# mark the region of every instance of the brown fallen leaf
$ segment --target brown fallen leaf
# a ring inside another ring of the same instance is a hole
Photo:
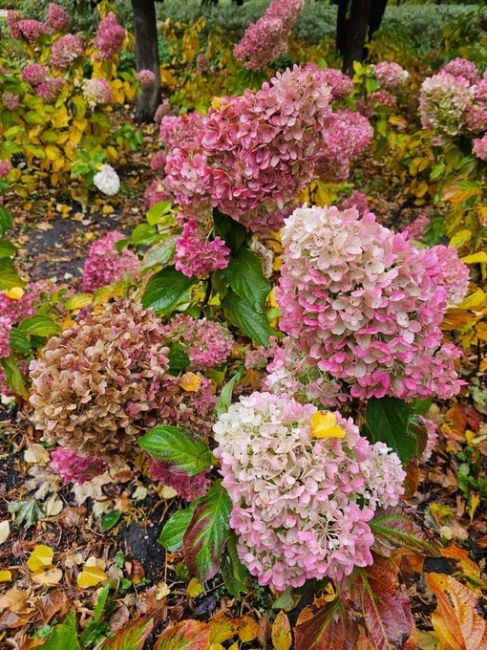
[[[62,619],[70,608],[70,602],[66,593],[66,592],[61,589],[54,589],[39,598],[39,599],[36,603],[36,607],[41,614],[44,624],[48,624],[55,615],[57,619]]]

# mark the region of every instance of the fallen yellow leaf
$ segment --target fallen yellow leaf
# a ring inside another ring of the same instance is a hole
[[[0,570],[0,582],[7,582],[12,580],[12,574],[10,570]]]
[[[472,254],[462,258],[461,257],[461,261],[466,264],[487,263],[487,253],[485,252],[477,252],[479,253]]]
[[[4,295],[9,298],[17,301],[21,299],[24,294],[24,290],[20,287],[14,287],[10,289],[5,291],[4,290]]]
[[[29,569],[34,572],[44,568],[52,565],[53,555],[54,557],[54,551],[50,547],[41,544],[36,546],[29,557],[27,564]]]
[[[33,572],[31,576],[32,581],[38,584],[47,586],[52,585],[58,584],[62,577],[62,573],[61,569],[54,567],[43,569]]]
[[[188,595],[192,598],[196,598],[204,592],[204,586],[200,583],[198,579],[193,577],[190,581],[188,585],[187,590]]]
[[[329,437],[338,438],[343,438],[346,434],[345,430],[336,423],[336,417],[331,411],[316,411],[311,418],[311,437],[320,439]]]
[[[197,392],[201,385],[201,381],[199,377],[195,374],[191,372],[188,372],[181,376],[181,378],[179,382],[179,386],[184,390],[188,392]]]
[[[87,588],[98,585],[102,582],[106,581],[108,577],[105,572],[97,567],[93,566],[85,566],[82,571],[77,578],[77,583],[80,588]]]

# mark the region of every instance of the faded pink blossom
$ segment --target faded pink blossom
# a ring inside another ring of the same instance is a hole
[[[50,61],[53,66],[63,69],[67,68],[71,64],[84,53],[84,47],[82,37],[71,34],[66,34],[53,43],[51,48]]]
[[[69,26],[70,20],[69,14],[59,5],[55,3],[50,3],[48,7],[47,18],[47,22],[52,29],[57,32],[63,31],[65,29]]]
[[[61,447],[57,447],[51,454],[51,466],[63,479],[65,483],[73,483],[82,484],[90,480],[106,471],[107,467],[105,460],[96,456],[88,456],[80,454],[73,450]]]
[[[125,29],[118,23],[117,16],[111,11],[107,16],[100,21],[93,44],[95,48],[99,50],[97,58],[102,59],[113,60],[120,51],[125,37]]]
[[[120,232],[114,231],[106,234],[91,245],[83,270],[82,285],[83,291],[92,292],[99,288],[112,284],[126,277],[132,278],[138,276],[141,270],[139,261],[136,254],[126,248],[119,252],[117,251],[115,246],[117,242],[125,239],[125,235]]]

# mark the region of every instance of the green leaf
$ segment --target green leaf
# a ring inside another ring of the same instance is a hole
[[[131,623],[111,637],[105,640],[101,647],[101,650],[142,650],[146,640],[152,631],[154,623],[152,618],[141,618]]]
[[[244,299],[239,296],[230,289],[221,303],[227,319],[243,333],[262,345],[268,345],[270,334],[270,328],[265,314],[258,312]]]
[[[224,385],[219,395],[215,407],[215,411],[218,418],[223,414],[227,412],[230,406],[232,398],[233,390],[235,383],[242,377],[243,373],[243,368],[240,368],[236,374]]]
[[[235,256],[231,258],[228,266],[221,273],[223,278],[238,296],[243,299],[258,312],[263,312],[264,310],[266,299],[270,291],[270,286],[263,274],[262,268],[262,264],[259,258],[246,247],[241,247]]]
[[[3,236],[7,230],[13,227],[13,219],[11,213],[4,206],[0,205],[0,236]]]
[[[15,327],[9,330],[9,334],[10,344],[13,351],[23,354],[27,354],[31,352],[32,348],[29,339],[20,331]]]
[[[396,452],[404,466],[418,454],[418,437],[410,430],[409,425],[411,413],[411,407],[400,399],[389,397],[384,397],[380,399],[371,398],[368,402],[365,415],[370,442],[382,441]]]
[[[168,201],[161,201],[151,206],[146,215],[147,222],[151,225],[155,225],[166,219],[164,218],[171,213],[171,203]]]
[[[100,529],[102,532],[106,532],[113,528],[119,521],[121,517],[121,511],[117,509],[106,513],[102,517],[100,523]]]
[[[240,599],[240,594],[248,592],[249,573],[245,566],[241,563],[237,553],[236,546],[237,539],[235,534],[230,532],[227,542],[227,548],[222,561],[222,574],[225,586],[228,592],[237,599]]]
[[[0,258],[5,257],[14,257],[17,251],[17,249],[15,245],[11,243],[8,239],[0,239]]]
[[[7,290],[16,287],[22,287],[26,284],[20,279],[20,277],[15,269],[14,263],[11,258],[3,257],[5,258],[0,258],[0,291]]]
[[[60,328],[50,317],[38,315],[23,320],[19,325],[19,330],[23,333],[35,336],[46,337],[60,333]]]
[[[374,534],[375,540],[374,551],[386,557],[391,556],[395,548],[401,548],[409,550],[416,553],[427,553],[434,556],[438,554],[438,550],[424,539],[424,534],[419,526],[410,517],[397,513],[393,512],[391,513],[384,513],[377,515],[370,521],[369,526]]]
[[[157,233],[155,227],[148,224],[140,224],[135,227],[132,233],[131,238],[132,243],[137,246],[142,245],[152,245],[156,239]]]
[[[34,498],[24,500],[11,502],[8,507],[9,512],[14,515],[15,523],[20,524],[24,524],[26,529],[36,524],[40,518],[44,517],[45,513]]]
[[[189,366],[189,358],[188,354],[183,346],[177,342],[169,344],[169,353],[168,357],[169,361],[169,366],[168,370],[169,374],[176,375],[186,372]]]
[[[155,245],[146,252],[143,259],[142,266],[143,271],[156,265],[160,265],[165,266],[171,259],[174,253],[175,247],[175,241],[172,237],[163,242]]]
[[[229,520],[231,509],[231,501],[220,481],[216,481],[197,505],[190,523],[183,540],[183,556],[188,569],[202,582],[208,580],[218,572],[220,563],[225,547],[229,532]]]
[[[226,215],[223,214],[214,208],[213,212],[213,216],[215,227],[215,234],[221,237],[234,252],[238,251],[238,250],[245,240],[249,232],[243,226]]]
[[[65,308],[68,310],[78,310],[90,306],[93,301],[93,295],[86,293],[81,293],[70,297],[65,304]]]
[[[414,413],[418,415],[424,415],[429,409],[432,403],[432,398],[420,399],[422,398],[415,398],[411,403],[411,408]]]
[[[193,438],[187,433],[176,427],[163,425],[159,425],[151,429],[138,440],[138,444],[157,460],[167,462],[174,468],[190,476],[195,475],[210,468],[212,464],[212,454],[206,443],[198,438]]]
[[[80,646],[78,641],[78,637],[76,627],[76,621],[74,612],[70,612],[66,617],[63,623],[55,626],[52,633],[42,647],[45,650],[79,650]]]
[[[28,396],[28,392],[25,386],[18,364],[17,360],[13,354],[8,357],[0,359],[0,364],[3,370],[7,384],[14,392],[26,399]]]
[[[182,510],[177,510],[165,524],[159,536],[158,541],[167,550],[172,552],[181,548],[184,535],[192,519],[197,502],[193,501],[188,507]]]
[[[148,283],[143,296],[142,301],[143,306],[152,308],[154,311],[167,313],[174,309],[189,289],[196,281],[196,279],[187,277],[178,271],[173,267],[169,267],[160,271],[151,277]]]

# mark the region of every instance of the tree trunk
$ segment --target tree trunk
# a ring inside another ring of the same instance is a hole
[[[158,46],[158,38],[154,0],[132,0],[136,48],[136,65],[137,71],[145,69],[151,70],[155,76],[155,82],[152,86],[142,87],[136,100],[135,117],[136,122],[151,122],[161,99],[161,87]]]
[[[369,23],[368,41],[370,41],[374,33],[376,32],[380,25],[384,14],[387,3],[387,0],[374,0],[372,4],[371,13]]]
[[[353,73],[353,61],[362,61],[364,57],[364,47],[366,42],[373,0],[352,0],[350,12],[350,16],[347,21],[345,47],[343,65],[343,71],[350,75]]]

